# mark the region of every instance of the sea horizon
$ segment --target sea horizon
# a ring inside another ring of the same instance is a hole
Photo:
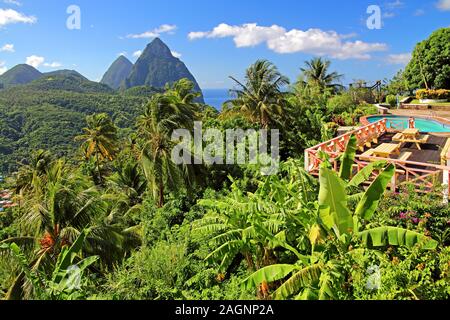
[[[230,97],[229,92],[230,89],[224,88],[222,89],[202,89],[203,94],[204,98],[206,104],[211,106],[220,111],[222,110],[222,106],[224,102],[231,99],[231,95]]]

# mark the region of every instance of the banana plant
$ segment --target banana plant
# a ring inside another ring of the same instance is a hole
[[[219,199],[202,200],[199,204],[207,208],[208,212],[203,219],[196,221],[193,225],[193,235],[203,240],[208,240],[214,249],[206,258],[207,262],[218,264],[220,273],[226,273],[228,268],[236,257],[243,256],[250,271],[272,264],[275,258],[274,251],[279,250],[287,250],[294,254],[299,260],[308,261],[308,258],[299,253],[298,249],[291,245],[303,230],[303,225],[311,219],[305,218],[309,211],[308,206],[309,198],[313,197],[314,184],[310,177],[300,170],[301,166],[290,162],[287,166],[282,165],[283,179],[276,175],[266,177],[262,180],[254,193],[244,193],[237,183],[232,184],[231,191],[228,195]],[[298,215],[299,211],[304,212],[306,215]]]
[[[49,279],[45,272],[36,269],[31,266],[21,248],[14,243],[8,244],[4,244],[1,248],[10,249],[12,254],[18,261],[22,272],[18,277],[26,279],[30,282],[35,295],[39,299],[76,299],[78,296],[78,291],[83,273],[86,269],[98,260],[99,256],[92,256],[82,259],[79,254],[88,233],[85,229],[78,237],[70,247],[64,246],[59,254],[55,265]],[[17,290],[17,288],[11,288],[10,292]]]
[[[392,177],[395,173],[395,166],[384,162],[378,162],[370,164],[352,177],[353,166],[356,153],[356,138],[352,136],[341,159],[341,165],[339,174],[332,170],[330,164],[326,162],[321,166],[319,179],[320,187],[317,206],[316,226],[310,230],[311,251],[309,264],[299,260],[296,264],[281,264],[268,266],[257,271],[243,281],[242,286],[246,289],[257,287],[260,283],[268,283],[288,279],[271,295],[275,299],[286,299],[296,295],[298,299],[312,298],[317,299],[334,299],[333,289],[334,283],[339,282],[343,276],[340,261],[347,255],[375,248],[382,248],[388,245],[412,247],[419,244],[423,250],[433,250],[438,245],[436,241],[416,232],[392,226],[384,226],[364,230],[364,224],[372,218],[385,191]],[[359,201],[353,211],[349,205],[349,192],[352,188],[361,186],[375,171],[379,171],[378,175],[365,191],[358,195]],[[360,249],[353,250],[349,249],[351,244],[360,245]],[[328,252],[331,243],[337,249],[333,252]],[[327,242],[329,246],[319,245]]]

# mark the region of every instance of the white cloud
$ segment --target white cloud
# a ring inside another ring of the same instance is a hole
[[[11,53],[15,52],[14,45],[12,44],[5,44],[4,46],[0,47],[0,52],[11,52]]]
[[[22,6],[22,3],[18,1],[14,0],[4,0],[2,1],[6,4],[10,4],[18,6]]]
[[[9,69],[5,66],[5,62],[4,61],[0,61],[0,75],[1,75],[7,71]]]
[[[181,58],[182,55],[179,53],[175,51],[171,51],[171,54],[176,58]]]
[[[160,36],[161,34],[166,33],[173,34],[177,27],[176,25],[175,25],[164,24],[159,27],[155,29],[138,34],[131,34],[127,35],[127,38],[137,39],[146,38],[155,38]]]
[[[1,9],[0,7],[0,27],[10,24],[21,23],[25,23],[32,24],[36,22],[37,18],[33,16],[27,16],[22,13],[16,11],[12,9]]]
[[[414,16],[422,16],[426,13],[425,10],[421,9],[417,9],[414,13]]]
[[[396,1],[386,3],[385,6],[387,8],[392,10],[393,9],[401,8],[405,5],[404,4],[403,2],[399,0],[394,0]]]
[[[135,51],[133,54],[133,57],[139,58],[141,56],[142,52],[142,50],[137,50],[139,51]]]
[[[389,19],[390,18],[394,18],[396,16],[395,13],[391,12],[386,12],[383,14],[383,18]]]
[[[408,64],[411,59],[412,58],[411,53],[403,53],[401,54],[392,54],[388,55],[387,60],[388,63],[393,64],[404,65]]]
[[[53,68],[58,68],[64,66],[61,63],[57,62],[53,62],[51,63],[46,63],[42,64],[46,67]]]
[[[3,0],[4,3],[8,4],[12,4],[16,6],[21,7],[22,5],[22,3],[18,1],[14,0]]]
[[[438,0],[440,1],[436,4],[437,8],[443,11],[450,11],[450,0]]]
[[[38,68],[40,65],[44,63],[45,59],[44,57],[36,56],[37,55],[33,55],[26,58],[26,64],[33,66],[34,68]]]
[[[368,43],[361,41],[344,41],[350,37],[347,35],[341,35],[334,31],[324,31],[320,29],[310,29],[305,31],[296,29],[289,30],[277,25],[273,25],[269,27],[259,26],[255,23],[233,26],[223,23],[215,27],[212,31],[202,32],[192,32],[188,34],[188,39],[193,40],[204,38],[221,38],[232,37],[237,48],[248,47],[252,47],[260,44],[265,43],[270,50],[282,54],[302,52],[322,56],[327,56],[339,59],[371,59],[371,52],[387,50],[387,45],[383,43]]]
[[[6,4],[20,6],[18,7],[22,6],[22,3],[16,0],[4,0],[2,1]]]

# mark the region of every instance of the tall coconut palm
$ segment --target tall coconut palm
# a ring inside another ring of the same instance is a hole
[[[52,156],[48,151],[42,150],[39,150],[32,152],[31,157],[28,163],[21,166],[16,175],[14,181],[13,186],[13,190],[15,194],[22,198],[23,194],[33,189],[33,181],[38,177],[40,177],[45,174],[45,173],[52,161]]]
[[[24,205],[20,207],[19,217],[21,229],[23,236],[5,240],[0,243],[14,243],[31,246],[35,248],[32,267],[36,269],[50,266],[55,264],[56,258],[63,248],[72,244],[84,229],[89,230],[89,234],[83,247],[83,252],[87,255],[99,255],[104,263],[109,265],[124,257],[125,253],[140,242],[134,233],[126,231],[117,226],[109,225],[104,222],[107,213],[106,206],[92,182],[77,171],[68,166],[63,160],[58,160],[51,163],[45,173],[35,178],[33,184],[33,189],[25,194]],[[23,294],[18,288],[24,282],[23,274],[16,279],[10,291]]]
[[[283,115],[283,111],[285,106],[285,102],[284,95],[282,91],[283,87],[289,83],[289,80],[279,72],[275,65],[266,60],[258,60],[246,70],[245,83],[242,83],[233,77],[229,77],[237,84],[238,89],[231,90],[231,92],[236,98],[230,102],[234,108],[239,110],[245,114],[251,122],[258,123],[264,128],[268,128],[272,123],[276,122],[276,118]]]
[[[83,128],[84,134],[77,136],[75,139],[82,142],[82,148],[85,158],[89,159],[94,156],[96,162],[98,178],[102,183],[102,174],[100,168],[101,161],[108,160],[113,160],[118,151],[117,142],[118,141],[117,134],[117,128],[106,113],[97,114],[86,116],[87,127]]]
[[[195,87],[193,82],[186,78],[184,78],[177,81],[170,85],[168,83],[166,86],[166,95],[175,95],[182,103],[187,104],[194,108],[198,106],[195,100],[201,96],[201,94],[195,91]]]
[[[305,67],[300,69],[302,72],[303,81],[308,84],[312,84],[317,86],[322,89],[330,88],[334,91],[339,91],[342,87],[342,85],[338,83],[341,79],[342,75],[335,72],[329,72],[329,70],[331,63],[329,60],[324,60],[319,57],[305,62]]]
[[[144,172],[154,197],[159,207],[164,206],[164,195],[166,190],[176,190],[182,185],[185,178],[190,176],[188,167],[176,165],[171,158],[172,149],[176,145],[171,140],[172,132],[177,129],[192,129],[196,115],[195,108],[192,104],[188,103],[169,90],[167,93],[154,95],[146,105],[144,114],[138,118],[138,128],[141,141],[141,151],[140,158]]]

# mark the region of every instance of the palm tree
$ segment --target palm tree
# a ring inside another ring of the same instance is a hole
[[[98,177],[101,184],[102,180],[102,174],[100,168],[101,161],[108,160],[112,161],[117,153],[118,149],[117,144],[118,139],[117,136],[117,128],[106,113],[90,115],[86,117],[87,127],[83,128],[84,134],[77,136],[75,139],[82,142],[82,148],[84,155],[87,160],[94,156],[96,164]]]
[[[264,128],[268,128],[271,123],[276,122],[277,117],[283,116],[285,104],[284,95],[282,91],[283,87],[289,84],[288,78],[282,76],[276,67],[270,62],[266,60],[258,60],[247,69],[245,78],[246,82],[243,84],[233,77],[230,77],[237,85],[239,89],[231,90],[231,93],[237,97],[233,100],[229,101],[234,108],[240,111],[249,118],[249,120],[255,123],[259,123]]]
[[[139,167],[139,163],[135,162],[128,161],[112,176],[108,179],[113,185],[117,191],[124,195],[128,198],[128,202],[131,207],[141,202],[141,198],[145,191],[147,186],[147,182]]]
[[[21,230],[24,236],[3,240],[0,244],[9,243],[14,243],[36,247],[32,267],[36,269],[54,264],[58,255],[64,247],[72,244],[85,228],[89,233],[83,247],[83,253],[87,255],[99,255],[105,264],[109,265],[124,257],[125,253],[139,243],[137,236],[133,233],[114,225],[107,224],[105,220],[107,208],[97,189],[89,179],[70,167],[62,160],[56,160],[50,164],[45,173],[35,178],[33,182],[33,188],[25,194],[25,199],[19,215]],[[23,282],[24,278],[22,273],[16,280],[9,293],[22,293],[18,288]]]
[[[305,68],[301,68],[303,79],[299,81],[308,84],[312,84],[317,86],[322,89],[331,88],[334,92],[339,91],[343,86],[337,83],[342,77],[342,75],[335,72],[329,73],[329,69],[331,62],[328,60],[324,60],[319,57],[305,62]]]
[[[180,101],[182,103],[189,105],[195,109],[199,105],[194,101],[202,95],[198,92],[195,92],[195,87],[193,82],[186,78],[184,78],[177,81],[172,84],[167,84],[165,88],[166,90],[166,95],[173,95],[177,97]]]
[[[46,172],[50,165],[52,161],[52,156],[48,151],[42,150],[37,150],[32,153],[29,163],[25,165],[22,165],[15,176],[13,186],[13,190],[16,195],[21,199],[26,192],[32,191],[33,187],[33,183],[38,177],[42,177]]]
[[[138,124],[139,136],[141,140],[140,154],[140,158],[144,172],[154,197],[159,207],[164,206],[164,195],[166,190],[177,190],[185,181],[192,177],[192,167],[185,165],[181,166],[177,165],[172,161],[171,156],[172,150],[175,145],[171,140],[172,132],[177,129],[185,129],[192,130],[194,125],[194,120],[197,116],[196,109],[196,105],[192,103],[192,97],[189,92],[184,90],[183,83],[177,82],[164,94],[157,94],[152,97],[146,106],[144,114],[138,118]]]

